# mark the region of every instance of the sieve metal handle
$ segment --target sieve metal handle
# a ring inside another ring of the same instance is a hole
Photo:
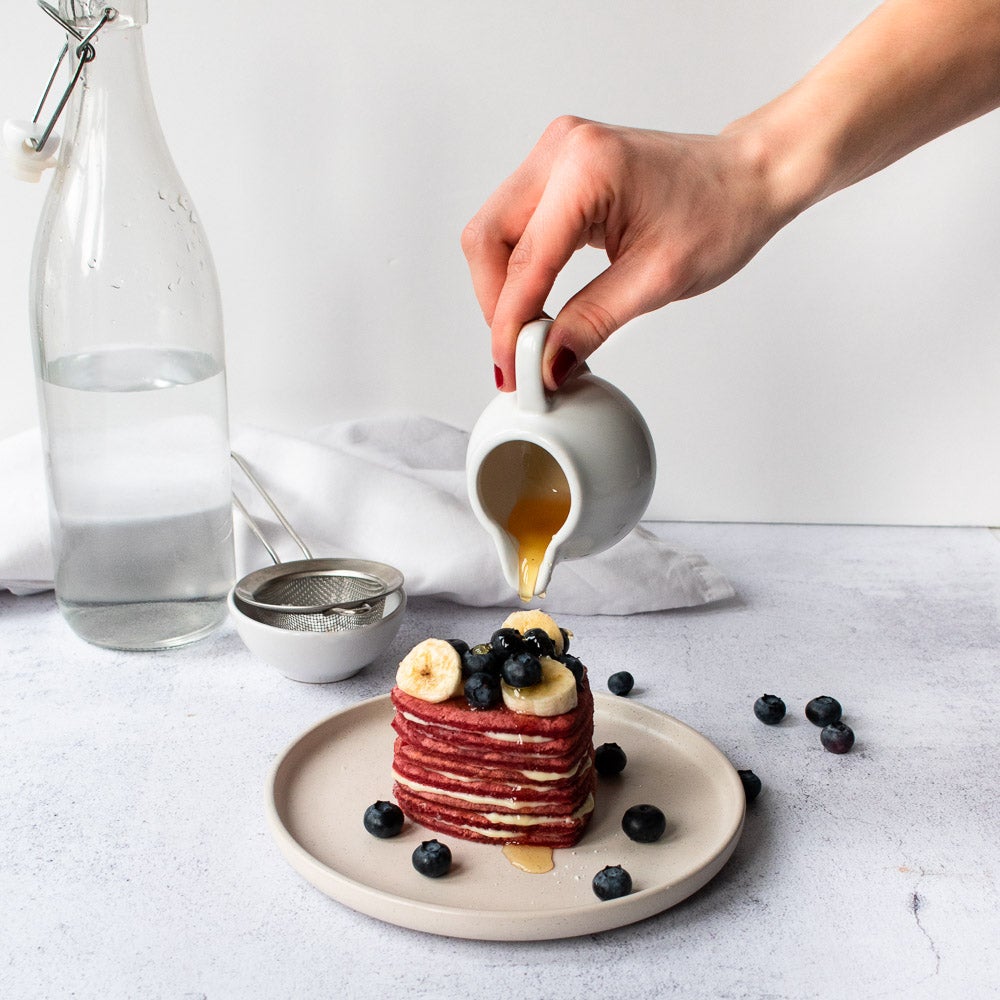
[[[361,620],[366,616],[380,611],[385,599],[402,588],[403,578],[399,571],[387,565],[363,560],[348,560],[350,572],[341,565],[345,560],[327,559],[316,559],[250,469],[245,458],[232,451],[231,457],[303,553],[305,560],[284,563],[236,493],[232,492],[232,503],[245,519],[253,533],[267,551],[276,567],[255,571],[237,582],[234,588],[234,598],[255,610],[283,616],[319,616],[330,619],[340,616]],[[376,585],[377,591],[352,600],[332,600],[336,595],[318,595],[329,598],[321,603],[307,605],[275,604],[261,599],[257,592],[268,583],[274,582],[276,572],[279,578],[330,576],[356,576],[365,578]]]
[[[268,553],[276,565],[281,563],[279,556],[270,544],[249,512],[246,507],[234,492],[232,498],[233,505],[237,508],[244,518],[252,532]]]
[[[254,475],[243,457],[234,452],[230,452],[232,458],[274,514],[280,523],[303,553],[306,559],[312,559],[313,555],[304,542],[285,517],[274,501]],[[246,508],[234,493],[233,498],[234,503],[244,516],[256,537],[260,540],[276,564],[281,562],[275,551],[268,543]]]

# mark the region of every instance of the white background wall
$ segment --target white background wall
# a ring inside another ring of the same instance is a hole
[[[496,184],[518,164],[548,122],[560,113],[678,131],[714,132],[794,82],[871,8],[874,0],[808,3],[797,0],[662,0],[611,4],[580,0],[439,0],[333,4],[152,0],[146,47],[163,127],[213,244],[224,292],[233,421],[293,430],[383,411],[419,411],[468,428],[493,391],[489,344],[459,247],[459,231]],[[1000,524],[1000,115],[993,115],[944,137],[876,177],[810,211],[777,237],[738,277],[716,291],[634,322],[593,359],[594,370],[625,388],[648,417],[659,449],[660,475],[651,515],[678,519]],[[26,302],[28,262],[44,190],[0,176],[0,436],[36,424]],[[61,40],[59,29],[28,0],[6,0],[0,32],[0,117],[30,117]],[[550,302],[550,312],[604,262],[589,250],[567,270]]]

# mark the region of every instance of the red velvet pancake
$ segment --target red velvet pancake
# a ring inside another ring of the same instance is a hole
[[[391,696],[396,709],[433,724],[467,734],[497,732],[523,736],[539,736],[551,739],[571,737],[578,731],[581,718],[592,716],[593,709],[589,686],[584,680],[583,690],[578,693],[578,705],[573,711],[554,716],[523,715],[512,711],[503,706],[491,709],[472,709],[464,697],[456,697],[444,702],[434,703],[423,701],[407,694],[397,687],[392,688]]]
[[[590,749],[585,740],[582,748],[565,757],[533,758],[507,757],[494,761],[487,761],[480,756],[474,759],[461,759],[453,752],[436,752],[398,736],[394,748],[395,760],[402,758],[424,768],[450,773],[462,778],[485,779],[491,778],[539,787],[554,787],[556,782],[562,784],[582,771],[584,762],[589,761],[589,754],[583,754]]]
[[[420,766],[406,757],[404,753],[397,752],[394,761],[394,772],[400,780],[420,790],[425,797],[448,804],[462,804],[456,797],[467,796],[487,797],[493,801],[490,805],[490,810],[505,812],[549,812],[561,814],[573,811],[591,790],[590,760],[586,758],[577,774],[560,782],[551,782],[546,786],[526,783],[518,778],[519,771],[502,776],[494,770],[475,779],[458,780],[449,773]]]
[[[506,822],[497,814],[458,809],[427,801],[424,797],[415,795],[405,788],[397,785],[394,790],[397,802],[405,813],[414,821],[434,831],[463,839],[495,844],[516,843],[540,846],[569,847],[577,843],[589,822],[593,810],[588,810],[577,816],[547,817],[533,816],[529,825]],[[581,810],[586,809],[589,802],[581,803]]]
[[[433,704],[412,697],[395,686],[391,695],[397,711],[392,724],[397,734],[394,749],[394,796],[407,817],[433,831],[464,839],[497,844],[512,843],[557,847],[571,846],[579,840],[591,817],[595,784],[593,765],[593,697],[584,675],[575,709],[559,716],[541,717],[516,713],[503,706],[485,710],[472,709],[463,697]]]

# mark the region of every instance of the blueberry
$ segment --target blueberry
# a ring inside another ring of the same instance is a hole
[[[417,872],[428,877],[435,878],[445,875],[450,869],[452,861],[452,856],[449,848],[435,839],[421,843],[414,851],[412,855],[412,863]]]
[[[783,719],[786,713],[786,705],[780,697],[770,694],[764,694],[754,702],[754,712],[758,719],[767,725],[775,725]]]
[[[620,696],[627,696],[634,686],[634,678],[632,674],[627,671],[620,671],[611,675],[608,679],[607,685],[609,690],[614,694]]]
[[[462,676],[467,678],[474,673],[482,671],[497,673],[502,662],[503,662],[489,644],[478,644],[462,655]]]
[[[653,805],[647,804],[641,804],[630,807],[625,813],[622,819],[622,829],[631,840],[643,843],[652,843],[660,839],[666,828],[665,816],[660,809]]]
[[[525,649],[523,638],[518,630],[511,628],[501,628],[492,634],[490,645],[501,662]]]
[[[847,725],[839,720],[825,726],[822,730],[820,736],[823,747],[830,752],[837,754],[847,753],[853,747],[855,740],[854,731]]]
[[[401,809],[396,804],[380,799],[368,807],[364,814],[363,821],[365,829],[374,836],[383,839],[394,837],[401,832],[404,822],[404,815]]]
[[[447,641],[458,653],[461,658],[469,651],[469,644],[463,640],[459,639],[448,639]]]
[[[606,901],[628,895],[632,890],[632,880],[628,872],[619,865],[605,867],[594,876],[592,883],[593,890],[596,896],[603,901]]]
[[[572,672],[576,680],[578,690],[582,689],[583,680],[585,668],[582,662],[575,656],[571,654],[564,654],[561,658],[561,662]]]
[[[824,695],[811,699],[805,707],[805,714],[808,720],[818,726],[823,727],[840,720],[842,713],[842,706],[837,700],[829,696]]]
[[[572,634],[564,628],[560,628],[560,632],[562,637],[563,643],[562,652],[564,654],[568,652],[570,646],[570,642]]]
[[[619,774],[623,771],[627,763],[627,756],[617,743],[604,743],[595,749],[594,766],[598,774],[602,776],[611,776]]]
[[[750,769],[738,771],[744,790],[747,803],[752,802],[759,794],[762,788],[762,784],[760,778]]]
[[[534,656],[527,652],[521,652],[506,660],[502,668],[502,678],[510,686],[519,688],[531,686],[539,683],[542,678],[542,669],[540,661]]]
[[[499,682],[495,675],[486,671],[480,671],[470,675],[464,686],[464,693],[470,707],[474,709],[489,709],[497,705],[501,699],[501,692]]]
[[[525,650],[537,656],[555,657],[555,645],[552,639],[544,629],[538,628],[533,628],[525,632],[522,639]]]

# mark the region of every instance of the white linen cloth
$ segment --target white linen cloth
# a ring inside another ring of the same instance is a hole
[[[493,542],[472,513],[465,487],[466,432],[425,416],[388,416],[340,423],[296,435],[247,427],[233,428],[232,444],[316,557],[352,556],[389,563],[402,571],[409,596],[437,596],[473,606],[503,606],[518,602],[501,571]],[[625,614],[706,604],[733,596],[733,586],[699,554],[678,552],[641,526],[617,545],[598,555],[556,565],[543,606],[555,614]],[[0,483],[7,496],[8,515],[0,523],[0,586],[21,594],[51,587],[53,574],[39,433],[31,430],[0,442]],[[303,556],[235,465],[232,485],[284,562]],[[272,563],[239,514],[235,526],[238,576]]]

